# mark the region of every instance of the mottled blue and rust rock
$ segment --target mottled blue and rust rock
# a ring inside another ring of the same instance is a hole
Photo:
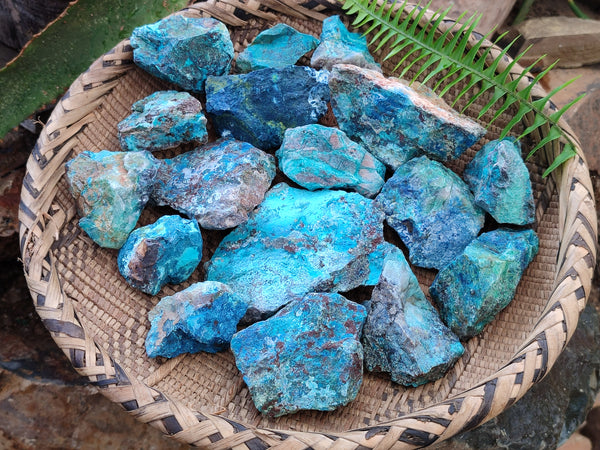
[[[366,314],[365,307],[348,300],[338,294],[312,293],[291,302],[274,316],[265,321],[257,323],[235,334],[231,343],[237,366],[242,373],[257,409],[266,415],[276,417],[304,410],[331,411],[352,401],[357,395],[363,376],[363,352],[359,339]]]

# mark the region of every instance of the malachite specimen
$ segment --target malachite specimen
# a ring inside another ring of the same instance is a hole
[[[378,283],[373,291],[363,332],[363,343],[366,368],[371,371],[388,372],[394,382],[409,386],[416,386],[441,378],[463,353],[464,349],[457,336],[448,329],[442,322],[437,311],[426,298],[400,249],[394,248],[388,252],[383,263],[383,269]]]
[[[484,329],[485,325],[491,322],[499,312],[509,304],[515,295],[516,289],[524,271],[538,252],[538,238],[533,230],[498,229],[490,232],[484,233],[465,248],[464,252],[438,273],[429,290],[439,309],[443,320],[460,338],[468,338],[476,335]]]
[[[359,286],[369,277],[370,267],[369,255],[383,242],[383,213],[372,201],[356,193],[324,190],[314,192],[293,188],[281,182],[267,193],[264,201],[250,216],[249,220],[235,229],[223,239],[206,267],[207,279],[225,282],[236,292],[249,300],[249,308],[243,322],[247,323],[268,317],[292,299],[310,292],[343,292]]]
[[[219,141],[161,162],[154,186],[152,197],[157,204],[170,206],[178,211],[196,219],[204,229],[221,229],[232,228],[247,220],[249,212],[261,202],[275,175],[276,170],[274,157],[246,143],[230,139]]]
[[[201,233],[196,221],[183,218],[177,215],[162,217],[152,224],[135,229],[120,250],[117,259],[120,273],[131,286],[151,295],[156,295],[166,283],[178,284],[186,280],[194,271],[201,261],[203,243]]]
[[[335,64],[351,64],[356,66],[363,67],[381,72],[380,66],[375,62],[368,49],[366,37],[358,33],[349,32],[338,16],[330,16],[323,21],[322,31],[320,36],[321,42],[317,48],[313,53],[311,60],[311,66],[321,69],[322,67],[330,71]]]
[[[267,68],[281,68],[294,64],[305,54],[310,51],[315,49],[319,43],[318,39],[310,35],[302,33],[287,24],[279,23],[271,28],[263,31],[257,35],[253,41],[238,57],[236,63],[237,69],[241,72],[249,72],[255,70]]]
[[[281,170],[292,180],[306,189],[313,190],[325,188],[329,189],[342,188],[353,190],[370,198],[374,197],[383,186],[385,173],[385,165],[376,159],[360,145],[349,139],[341,130],[316,124],[286,129],[282,145],[276,153]]]
[[[316,123],[327,112],[329,99],[328,72],[301,66],[290,66],[280,69],[261,69],[246,74],[207,78],[206,93],[207,97],[206,110],[212,118],[217,131],[222,135],[230,135],[264,150],[275,149],[280,146],[286,129]]]
[[[398,168],[393,175],[386,183],[376,200],[384,209],[388,224],[395,229],[409,250],[411,264],[421,267],[441,269],[461,253],[464,249],[478,234],[484,223],[485,214],[474,202],[473,196],[464,182],[455,174],[440,163],[423,156],[413,159]]]
[[[366,314],[365,307],[347,300],[339,294],[312,293],[291,302],[274,316],[265,321],[257,323],[235,334],[231,342],[231,346],[237,366],[243,375],[257,409],[266,415],[276,417],[302,410],[331,411],[354,400],[362,383],[363,371],[363,350],[359,340]]]
[[[71,192],[76,202],[77,210],[80,216],[79,225],[100,247],[119,249],[125,242],[131,231],[135,228],[138,218],[149,199],[153,181],[157,172],[158,162],[149,152],[114,152],[103,150],[96,153],[85,151],[75,157],[66,164],[66,177]]]
[[[140,150],[157,151],[176,147],[182,143],[193,142],[200,144],[205,143],[208,138],[206,126],[207,121],[202,112],[201,102],[187,92],[167,91],[157,91],[149,96],[134,103],[131,109],[133,113],[118,124],[118,137],[123,150],[132,151]]]
[[[524,225],[533,223],[535,219],[535,209],[531,182],[528,170],[522,158],[519,143],[511,137],[486,143],[466,167],[464,173],[464,178],[474,194],[476,204],[488,212],[498,223]]]
[[[198,282],[171,296],[164,297],[148,314],[151,325],[145,341],[146,351],[149,357],[161,356],[171,358],[184,353],[196,353],[201,351],[213,353],[228,349],[232,337],[237,330],[238,322],[245,312],[247,306],[245,301],[231,291],[228,286],[215,282]]]
[[[234,50],[227,27],[221,22],[212,18],[189,18],[179,15],[171,15],[154,23],[135,28],[131,36],[130,41],[133,48],[134,62],[152,75],[170,82],[190,91],[203,92],[206,78],[210,75],[223,75],[229,73],[234,54]]]
[[[455,159],[484,135],[485,129],[474,121],[453,111],[444,101],[422,86],[414,90],[404,82],[396,78],[387,78],[378,72],[349,65],[335,65],[328,80],[331,91],[331,105],[339,126],[350,138],[363,144],[365,148],[387,165],[395,169],[413,157],[424,153],[434,159],[444,161]]]

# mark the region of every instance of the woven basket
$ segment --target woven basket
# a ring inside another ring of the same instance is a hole
[[[133,102],[168,86],[133,65],[131,49],[127,39],[96,61],[72,86],[56,107],[30,157],[22,191],[20,240],[25,273],[38,314],[76,369],[111,400],[120,404],[140,421],[151,424],[179,441],[213,449],[261,449],[271,447],[290,449],[365,449],[412,448],[430,445],[477,426],[504,411],[547,373],[572,335],[589,293],[596,254],[596,214],[588,170],[581,151],[547,179],[540,175],[561,149],[561,144],[546,145],[528,165],[535,193],[537,230],[541,247],[518,287],[515,299],[480,335],[467,341],[465,354],[443,379],[415,388],[405,388],[391,382],[387,376],[367,373],[357,398],[351,404],[329,413],[308,411],[275,419],[264,418],[256,409],[230,353],[185,355],[169,360],[147,358],[143,345],[149,326],[147,313],[161,298],[203,278],[202,268],[181,286],[166,286],[156,298],[131,289],[117,272],[116,251],[98,248],[78,227],[78,217],[64,177],[65,162],[83,150],[120,150],[115,125],[127,115]],[[180,13],[190,16],[213,16],[228,24],[237,53],[262,30],[278,22],[286,22],[301,31],[318,36],[325,16],[342,13],[334,2],[281,0],[211,0],[191,6]],[[499,130],[511,119],[510,110],[490,128],[486,138],[452,167],[458,173],[483,143],[498,137]],[[425,291],[433,278],[432,271],[416,270]],[[152,223],[160,213],[148,208],[139,223]],[[549,130],[542,130],[525,148],[541,138]],[[382,65],[389,76],[394,60]],[[482,98],[479,107],[488,101]]]

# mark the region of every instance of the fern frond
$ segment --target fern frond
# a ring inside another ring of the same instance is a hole
[[[522,52],[506,64],[501,64],[516,39],[507,45],[493,59],[490,46],[486,41],[491,33],[476,40],[472,38],[482,16],[462,14],[454,25],[441,30],[441,25],[447,18],[450,8],[433,13],[430,17],[426,14],[430,5],[408,7],[408,0],[390,3],[383,0],[339,0],[345,13],[354,16],[353,26],[360,28],[367,27],[365,35],[374,34],[368,43],[376,52],[387,46],[386,60],[395,57],[400,58],[393,71],[402,69],[399,75],[404,78],[413,69],[410,84],[423,77],[422,82],[433,84],[432,90],[442,97],[460,86],[460,90],[454,97],[453,106],[470,95],[462,113],[485,95],[489,95],[489,99],[478,114],[479,120],[488,112],[495,108],[494,116],[488,122],[488,127],[513,106],[517,112],[500,133],[501,138],[507,136],[524,117],[533,118],[532,123],[519,135],[520,140],[541,127],[546,127],[550,132],[530,151],[528,158],[541,148],[556,140],[561,140],[565,143],[561,154],[552,162],[545,175],[576,154],[576,145],[558,124],[560,117],[583,96],[578,97],[554,113],[547,106],[552,96],[569,85],[574,79],[556,88],[543,98],[534,100],[531,96],[532,88],[554,67],[554,63],[533,78],[528,74],[539,60],[515,74],[515,68],[528,49]],[[504,35],[500,35],[492,44],[497,44]]]

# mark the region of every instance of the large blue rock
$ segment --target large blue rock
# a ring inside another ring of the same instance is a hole
[[[478,234],[484,223],[485,214],[474,202],[473,196],[464,182],[455,174],[440,163],[422,156],[413,159],[398,168],[394,174],[386,183],[376,200],[384,209],[388,223],[398,234],[408,248],[411,263],[420,267],[440,269],[452,261]]]
[[[362,381],[363,371],[363,353],[359,338],[366,315],[365,308],[337,294],[312,293],[291,302],[274,316],[265,321],[257,323],[235,334],[230,344],[237,364],[250,391],[255,405],[263,414],[276,417],[302,410],[330,411],[355,399]]]
[[[441,320],[437,311],[426,298],[400,249],[392,248],[385,257],[380,278],[373,291],[363,332],[363,345],[367,370],[388,372],[394,382],[409,386],[416,386],[441,378],[463,353],[464,349],[457,336],[450,331]]]
[[[466,182],[474,194],[476,204],[488,212],[498,223],[524,225],[533,223],[535,219],[535,209],[532,189],[529,172],[522,158],[519,143],[512,138],[507,138],[489,142],[480,150],[466,167],[463,175]]]
[[[258,34],[251,44],[238,56],[236,63],[237,69],[241,72],[249,72],[255,70],[267,68],[281,68],[294,64],[306,53],[316,48],[319,43],[318,39],[310,35],[302,33],[287,24],[279,23],[269,29],[265,30]]]
[[[328,72],[300,66],[290,66],[280,69],[261,69],[246,74],[216,77],[208,77],[206,85],[206,93],[207,97],[206,110],[212,118],[217,131],[222,135],[230,135],[264,150],[279,148],[281,144],[285,129],[315,123],[327,112],[329,99]]]
[[[538,252],[538,238],[533,230],[498,229],[481,235],[465,248],[464,252],[438,273],[429,291],[438,306],[443,320],[456,334],[463,338],[471,337],[481,332],[487,324],[491,322],[497,314],[508,305],[514,296],[523,272]]]
[[[287,129],[280,149],[276,152],[281,170],[293,181],[310,190],[344,188],[355,191],[370,198],[374,197],[384,184],[385,166],[362,147],[348,138],[340,129],[315,124],[300,127]]]
[[[130,40],[134,55],[134,62],[152,75],[170,82],[190,91],[203,92],[206,77],[210,75],[223,75],[229,73],[234,54],[234,49],[230,37],[229,32],[223,23],[213,18],[189,18],[179,15],[171,15],[152,24],[146,24],[133,30]]]
[[[247,306],[245,301],[230,290],[228,286],[215,282],[198,282],[171,296],[164,297],[149,313],[149,318],[151,326],[146,338],[145,345],[148,356],[153,358],[159,356],[170,358],[186,353],[194,353],[202,351],[213,353],[228,349],[232,337],[237,330],[238,322],[245,312]]]
[[[249,220],[235,229],[223,239],[210,261],[206,265],[207,279],[226,283],[236,292],[250,301],[244,323],[267,318],[293,298],[311,292],[344,292],[360,285],[369,278],[371,263],[368,256],[383,242],[383,213],[372,201],[358,194],[339,191],[309,191],[293,188],[283,183],[277,185],[268,192],[263,202],[250,216]]]
[[[201,233],[196,221],[182,218],[176,215],[162,217],[152,224],[135,229],[130,235],[125,243],[120,249],[117,260],[120,273],[130,285],[150,295],[156,295],[166,283],[178,284],[186,280],[194,271],[201,261],[203,243]]]

